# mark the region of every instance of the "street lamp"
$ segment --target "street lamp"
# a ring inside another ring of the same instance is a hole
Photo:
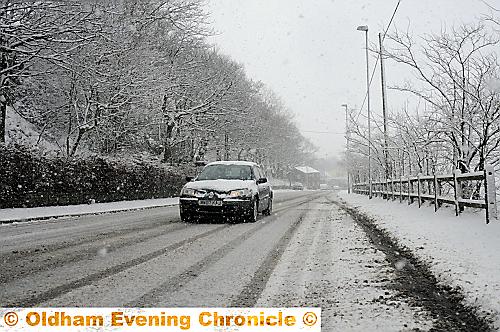
[[[368,121],[368,170],[369,192],[369,198],[372,199],[372,185],[371,162],[371,122],[370,99],[370,88],[369,67],[368,44],[368,26],[364,25],[365,26],[358,26],[356,30],[365,32],[365,42],[366,64],[366,73],[367,95],[367,109],[368,117],[367,115]]]
[[[349,155],[349,138],[348,119],[348,106],[349,105],[345,104],[340,105],[345,108],[345,118],[346,124],[345,122],[346,138],[346,162],[347,182],[347,187],[349,195],[351,193],[350,178],[350,174]]]

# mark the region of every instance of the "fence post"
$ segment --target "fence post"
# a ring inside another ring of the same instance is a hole
[[[410,178],[410,174],[408,177],[408,205],[411,205],[412,201],[411,193],[412,191],[412,186]]]
[[[391,194],[390,190],[391,186],[390,188],[390,182],[393,180],[388,179],[387,182],[387,200],[390,200],[390,192]]]
[[[436,173],[433,173],[434,181],[434,207],[435,211],[437,211],[439,207],[439,202],[438,198],[439,194],[439,182],[438,182]]]
[[[388,187],[390,191],[389,190],[390,196],[389,194],[388,200],[392,200],[393,196],[393,187],[392,185],[393,179],[391,178],[388,183]]]
[[[460,183],[458,179],[457,178],[457,174],[460,174],[460,170],[456,169],[455,169],[453,173],[453,181],[454,191],[455,207],[456,215],[457,217],[460,213],[460,204],[459,200],[462,196],[462,192]]]
[[[395,200],[395,180],[393,177],[391,182],[392,194],[392,200]]]
[[[418,204],[419,208],[420,208],[422,204],[421,197],[421,183],[420,179],[421,173],[418,173],[417,176],[417,190],[418,200]]]
[[[400,194],[399,192],[400,203],[401,203],[403,199],[402,192],[403,188],[402,188],[403,186],[402,177],[400,174],[399,183],[399,188]]]
[[[384,199],[385,197],[385,185],[384,181],[385,177],[384,176],[381,180],[381,198]]]
[[[394,182],[394,178],[391,178],[391,200],[394,200],[395,196],[395,189]]]
[[[495,180],[494,169],[492,165],[485,165],[484,175],[485,181],[484,186],[485,184],[485,192],[486,214],[486,223],[488,224],[492,218],[497,218],[496,194]]]
[[[389,198],[389,187],[388,182],[389,184],[389,179],[386,177],[384,182],[385,194],[384,198],[388,200]]]

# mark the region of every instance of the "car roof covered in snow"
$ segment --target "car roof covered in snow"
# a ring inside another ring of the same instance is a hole
[[[218,161],[207,164],[207,166],[214,165],[234,165],[253,166],[259,166],[256,163],[247,161]]]

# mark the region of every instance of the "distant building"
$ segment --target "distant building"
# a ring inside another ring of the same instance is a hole
[[[320,175],[321,175],[319,171],[309,166],[301,166],[299,167],[295,167],[293,173],[293,180],[296,182],[300,182],[308,189],[320,189]]]

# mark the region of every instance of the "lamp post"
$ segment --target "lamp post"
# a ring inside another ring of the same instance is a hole
[[[367,95],[367,106],[368,128],[368,171],[369,193],[369,198],[372,199],[372,185],[371,162],[371,122],[370,99],[370,83],[369,66],[368,45],[368,26],[358,26],[356,30],[365,32],[365,42],[366,64],[366,73]]]
[[[350,176],[350,169],[349,160],[350,162],[349,153],[349,136],[350,134],[348,124],[348,106],[349,105],[345,104],[340,105],[345,108],[345,118],[346,124],[345,122],[346,138],[346,162],[347,182],[347,187],[349,195],[351,193]]]

